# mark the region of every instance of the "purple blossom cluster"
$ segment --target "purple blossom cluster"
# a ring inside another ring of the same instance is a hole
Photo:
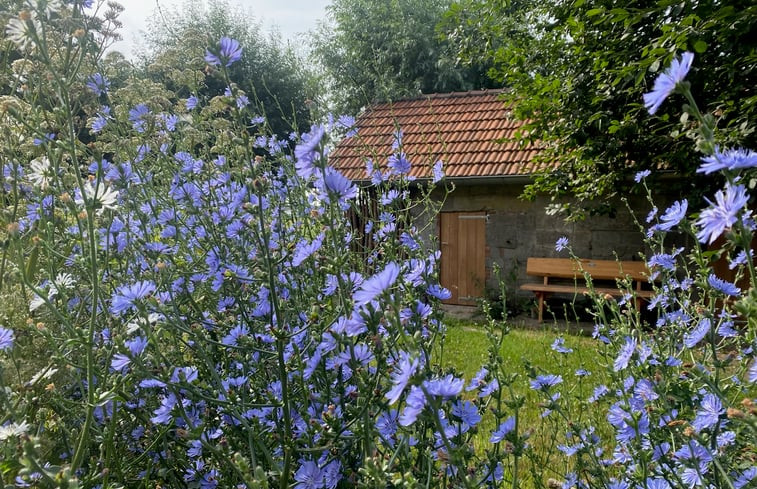
[[[45,258],[71,273],[69,282],[52,277],[36,286],[33,315],[65,318],[78,339],[65,358],[78,368],[61,392],[73,393],[69,423],[89,431],[89,437],[66,458],[76,465],[96,450],[96,441],[113,426],[112,447],[127,458],[112,477],[136,483],[157,466],[170,467],[161,483],[171,487],[246,487],[233,453],[245,454],[245,462],[262,467],[271,479],[299,488],[332,488],[352,482],[365,464],[364,453],[388,455],[401,446],[424,447],[441,458],[427,462],[433,471],[466,478],[472,454],[463,453],[480,426],[489,397],[500,392],[497,377],[482,375],[474,401],[463,398],[464,379],[441,369],[430,354],[444,327],[437,303],[451,296],[438,282],[438,251],[429,249],[410,218],[409,163],[400,152],[388,161],[389,174],[379,180],[378,191],[386,202],[377,214],[364,216],[358,228],[348,217],[361,190],[327,161],[330,131],[335,127],[352,135],[355,120],[342,117],[292,138],[293,144],[257,133],[249,135],[250,147],[197,145],[189,127],[204,124],[203,101],[193,94],[177,112],[159,111],[150,103],[136,103],[125,111],[96,106],[89,124],[92,134],[107,141],[115,135],[125,143],[104,157],[83,164],[83,179],[51,178],[44,188],[24,176],[25,168],[3,165],[4,185],[24,182],[29,212],[19,220],[26,240],[42,229],[56,229],[56,254]],[[236,131],[258,131],[247,103],[230,86],[222,99],[239,119]],[[225,38],[205,55],[208,64],[228,67],[242,57],[238,42]],[[103,102],[108,98],[109,80],[97,73],[87,79],[87,87]],[[498,480],[504,476],[501,463],[479,467],[476,478]],[[14,352],[17,332],[1,327],[0,353]],[[369,236],[372,248],[356,251],[354,242]],[[443,178],[440,162],[434,168],[435,179]],[[97,267],[97,289],[93,288],[92,266]],[[511,429],[497,436],[515,439]]]

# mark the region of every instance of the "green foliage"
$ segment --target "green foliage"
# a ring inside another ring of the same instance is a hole
[[[313,35],[313,55],[322,65],[327,74],[340,110],[353,114],[375,101],[391,101],[427,93],[459,91],[499,86],[486,76],[486,66],[477,63],[461,66],[447,41],[441,38],[436,29],[450,3],[448,0],[334,0],[328,8],[329,18]]]
[[[487,0],[463,0],[454,5],[446,19],[448,36],[465,58],[479,62],[482,57],[495,65],[490,73],[510,87],[515,117],[527,122],[520,138],[540,142],[545,149],[542,158],[562,163],[559,170],[541,175],[524,193],[531,198],[544,191],[552,196],[557,210],[580,211],[562,203],[566,197],[577,196],[583,209],[606,210],[606,197],[625,194],[631,186],[630,174],[642,169],[668,169],[686,177],[679,191],[688,195],[705,190],[712,180],[696,179],[694,173],[700,157],[682,135],[691,135],[696,128],[693,118],[674,116],[665,106],[655,119],[648,116],[642,104],[642,93],[649,91],[655,74],[670,63],[675,54],[685,50],[696,52],[696,66],[707,66],[707,70],[695,68],[689,77],[702,111],[711,111],[724,122],[719,138],[720,146],[755,146],[753,127],[757,108],[754,40],[757,10],[752,2],[733,0],[726,2],[632,2],[619,8],[616,2],[550,2],[536,4]]]
[[[213,0],[206,6],[202,3],[187,1],[183,6],[172,11],[161,10],[161,17],[153,19],[146,37],[147,51],[142,57],[141,63],[148,78],[163,85],[181,98],[186,98],[192,94],[208,97],[223,91],[227,84],[219,70],[209,70],[204,59],[207,48],[216,44],[220,38],[226,36],[238,40],[243,47],[242,60],[228,68],[229,79],[246,93],[259,115],[265,114],[272,131],[279,136],[287,135],[297,127],[306,128],[310,123],[310,111],[308,105],[313,77],[306,63],[288,46],[284,45],[279,34],[271,30],[266,36],[262,25],[243,11],[233,8],[224,0]]]

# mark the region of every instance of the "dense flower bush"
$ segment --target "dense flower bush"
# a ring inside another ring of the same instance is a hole
[[[655,321],[649,325],[636,308],[632,290],[618,304],[597,295],[595,334],[610,371],[610,382],[598,385],[586,403],[587,409],[602,409],[612,429],[614,439],[601,440],[593,426],[569,422],[563,452],[574,460],[574,468],[561,487],[587,487],[664,489],[684,487],[733,488],[754,487],[757,481],[756,404],[757,361],[755,357],[757,317],[753,254],[755,222],[748,202],[749,169],[757,167],[757,152],[741,149],[720,149],[715,143],[715,118],[700,113],[684,79],[695,57],[687,52],[656,80],[652,91],[644,96],[644,103],[652,115],[672,92],[683,94],[689,103],[683,110],[700,124],[694,135],[697,145],[706,151],[699,172],[722,174],[726,183],[706,208],[693,215],[688,214],[688,201],[680,199],[660,214],[654,205],[646,220],[647,243],[653,253],[646,260],[656,292],[646,309],[654,311]],[[690,247],[670,247],[672,233],[676,233],[676,242],[687,236]],[[636,181],[643,185],[650,171],[637,173]],[[557,242],[558,249],[568,246],[565,242]]]
[[[232,84],[210,100],[149,98],[128,104],[111,91],[109,77],[98,68],[97,6],[93,2],[40,0],[9,21],[6,34],[18,57],[3,73],[2,218],[4,229],[0,291],[24,298],[24,311],[10,311],[0,327],[0,380],[0,474],[10,487],[329,487],[441,487],[522,486],[522,460],[531,451],[530,432],[519,420],[524,401],[513,389],[516,379],[498,353],[505,331],[492,321],[486,328],[492,345],[488,362],[471,381],[440,366],[439,347],[445,326],[438,305],[450,293],[437,283],[438,252],[412,218],[420,212],[435,212],[428,193],[443,177],[441,163],[428,164],[429,181],[412,182],[398,131],[395,156],[367,168],[381,205],[377,214],[361,213],[357,228],[346,218],[361,190],[327,163],[332,135],[354,130],[350,118],[330,119],[284,141],[267,134],[264,117],[249,110],[249,98]],[[729,183],[693,221],[683,200],[660,215],[650,214],[650,242],[658,247],[648,262],[660,286],[650,307],[658,312],[658,324],[646,326],[633,306],[633,297],[597,310],[597,334],[612,380],[581,401],[592,411],[606,412],[614,439],[566,411],[561,375],[533,370],[528,386],[543,397],[544,419],[555,420],[561,449],[574,467],[561,486],[621,488],[747,487],[755,477],[755,408],[751,400],[755,379],[755,280],[750,243],[754,226],[742,170],[757,165],[754,152],[719,149],[711,141],[712,156],[705,157],[702,172],[725,172]],[[208,67],[223,77],[245,47],[225,37],[207,50]],[[664,235],[681,229],[707,244],[724,235],[726,244],[716,251],[664,250]],[[687,58],[646,103],[656,109],[673,90],[685,89],[683,78],[693,60]],[[728,257],[736,278],[721,278],[710,270],[713,256]],[[711,139],[715,125],[701,115],[703,137]],[[559,356],[573,354],[559,338],[552,347]],[[366,250],[353,244],[366,233],[374,244]],[[474,448],[473,441],[483,432],[487,446]]]

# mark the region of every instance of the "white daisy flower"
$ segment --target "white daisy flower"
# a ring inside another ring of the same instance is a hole
[[[130,335],[144,327],[146,327],[154,325],[165,317],[161,314],[152,312],[154,313],[149,313],[147,318],[140,317],[126,325],[126,333]]]
[[[58,274],[54,282],[58,288],[67,289],[71,288],[75,283],[74,277],[71,274],[64,272]]]
[[[41,32],[42,28],[41,24],[34,14],[24,11],[21,18],[11,18],[6,27],[6,35],[7,39],[14,43],[21,52],[33,50],[36,46],[34,39],[36,33]]]
[[[42,380],[46,380],[52,377],[59,370],[56,368],[52,368],[46,367],[36,373],[25,385],[28,386],[32,386],[36,384]]]
[[[13,422],[8,424],[4,426],[0,426],[0,441],[4,441],[12,437],[22,435],[28,432],[30,425],[24,421],[21,424]]]
[[[106,209],[117,210],[117,203],[119,192],[110,188],[102,182],[97,182],[97,186],[93,186],[92,182],[87,181],[84,186],[84,197],[88,200],[95,200],[97,209],[96,212],[99,217]],[[75,202],[80,205],[84,205],[84,199],[79,198]]]
[[[38,295],[33,298],[30,302],[29,307],[29,311],[32,312],[40,307],[45,304],[45,300],[42,295]],[[55,283],[50,282],[52,283],[48,283],[48,295],[47,300],[52,301],[54,297],[58,294],[58,289]]]
[[[39,308],[40,307],[45,304],[45,299],[41,296],[34,296],[36,297],[32,298],[29,304],[29,311],[32,312]]]
[[[28,177],[31,183],[43,190],[47,189],[51,180],[51,165],[49,159],[45,156],[35,159],[30,162],[30,170]]]

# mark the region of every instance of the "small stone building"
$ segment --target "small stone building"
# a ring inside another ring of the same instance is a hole
[[[330,155],[332,163],[352,180],[365,185],[371,184],[366,169],[366,159],[383,164],[394,151],[392,145],[397,127],[403,131],[403,150],[413,165],[410,175],[421,181],[430,179],[432,163],[441,159],[447,184],[454,184],[454,189],[447,197],[439,215],[432,219],[433,240],[441,249],[441,283],[453,293],[449,304],[472,305],[485,294],[493,294],[499,287],[492,272],[497,263],[511,292],[531,297],[517,288],[522,282],[535,280],[526,276],[527,257],[567,256],[566,252],[558,253],[555,249],[555,241],[562,236],[568,237],[575,254],[583,258],[633,260],[643,248],[643,237],[623,204],[618,203],[618,215],[593,217],[579,222],[566,222],[562,217],[546,215],[547,198],[527,201],[518,198],[534,173],[555,166],[534,161],[540,149],[535,145],[522,146],[509,141],[520,127],[501,98],[502,91],[483,91],[426,95],[414,99],[372,105],[357,120],[358,136],[341,141]],[[641,206],[645,215],[648,206]]]

